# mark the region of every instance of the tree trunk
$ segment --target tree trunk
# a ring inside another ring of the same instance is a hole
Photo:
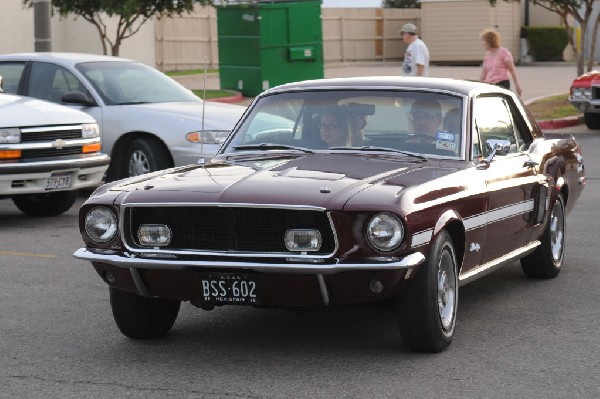
[[[590,51],[586,71],[589,72],[592,70],[595,62],[596,43],[597,41],[598,31],[600,23],[600,13],[599,13],[595,21],[594,26],[592,33]]]

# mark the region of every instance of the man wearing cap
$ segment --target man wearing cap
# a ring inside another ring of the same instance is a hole
[[[405,54],[403,65],[403,71],[405,76],[428,76],[429,58],[429,52],[427,47],[423,41],[417,36],[417,27],[411,23],[405,23],[399,32],[401,35],[404,43],[408,44]]]

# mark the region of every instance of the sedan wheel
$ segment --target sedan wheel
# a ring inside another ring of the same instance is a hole
[[[172,166],[169,155],[163,145],[155,139],[140,139],[132,140],[127,153],[127,168],[123,177],[130,177],[137,176],[148,173],[167,168]]]
[[[411,350],[421,352],[439,352],[445,348],[451,343],[454,333],[457,312],[458,296],[457,263],[452,240],[447,231],[441,231],[434,242],[426,263],[422,266],[408,286],[399,296],[397,302],[397,313],[400,331],[405,346]]]
[[[541,238],[541,245],[531,254],[521,260],[522,269],[526,276],[530,278],[552,278],[557,276],[561,269],[564,258],[565,244],[565,230],[566,232],[564,201],[562,195],[558,194],[550,215],[547,226]]]

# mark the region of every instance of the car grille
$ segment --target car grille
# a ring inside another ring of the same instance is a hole
[[[82,153],[82,146],[74,146],[72,147],[67,147],[59,149],[55,148],[31,149],[22,150],[22,158],[37,158],[50,157],[54,158],[64,156],[74,155]]]
[[[594,86],[596,87],[592,87],[592,99],[600,99],[600,86]]]
[[[42,142],[53,141],[59,139],[78,139],[82,138],[82,131],[80,127],[79,128],[65,127],[65,130],[41,130],[45,128],[40,128],[39,131],[28,131],[25,128],[21,136],[21,142]]]
[[[183,207],[134,207],[126,209],[125,218],[131,222],[125,224],[127,230],[124,234],[128,245],[134,248],[142,248],[137,241],[137,229],[144,224],[167,224],[172,232],[172,242],[163,250],[219,251],[262,253],[290,253],[285,246],[284,239],[285,232],[289,229],[317,229],[321,234],[323,243],[320,250],[310,254],[330,254],[334,252],[335,246],[334,235],[326,213],[321,211],[267,208],[187,206]]]

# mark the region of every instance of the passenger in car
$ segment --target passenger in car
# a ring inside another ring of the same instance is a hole
[[[322,115],[319,127],[322,140],[326,142],[329,147],[347,146],[351,146],[351,133],[349,123],[347,118],[340,107],[336,106],[332,106],[325,109]]]
[[[460,108],[453,108],[448,110],[445,115],[443,121],[443,129],[447,132],[456,134],[460,133],[461,125],[461,112]]]

